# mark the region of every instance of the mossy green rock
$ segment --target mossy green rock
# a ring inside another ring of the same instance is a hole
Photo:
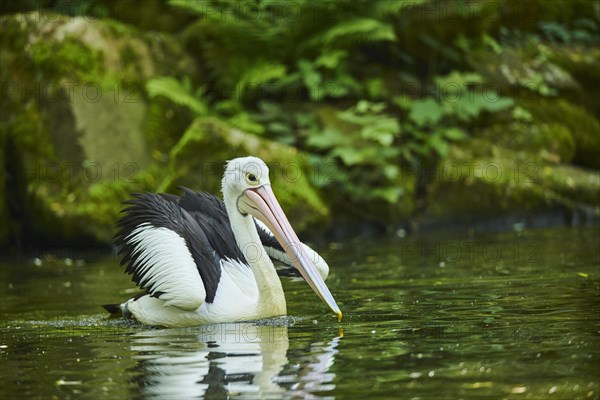
[[[154,139],[153,132],[160,131],[165,135],[179,137],[183,130],[173,131],[171,121],[177,116],[165,106],[160,114],[152,111],[154,102],[147,97],[144,91],[145,80],[162,75],[186,75],[195,73],[193,62],[183,51],[177,41],[167,35],[141,33],[114,21],[36,13],[1,16],[0,22],[0,74],[2,83],[1,152],[6,162],[2,172],[2,189],[0,241],[7,241],[11,237],[27,241],[110,242],[122,200],[126,199],[131,191],[154,188],[163,171],[160,167],[161,153],[151,151],[156,148],[165,150]]]
[[[600,51],[595,47],[580,45],[565,46],[532,42],[518,47],[502,47],[495,51],[482,48],[473,50],[470,56],[471,67],[484,77],[486,82],[492,82],[494,88],[504,95],[512,97],[517,105],[527,110],[533,118],[529,121],[536,132],[524,130],[520,136],[528,140],[534,137],[541,139],[540,132],[545,131],[551,135],[543,139],[542,146],[560,158],[559,162],[572,162],[577,165],[589,168],[600,169],[600,124],[595,116],[600,110],[600,102],[597,95],[597,84],[600,80]],[[572,138],[574,147],[568,143],[569,133]],[[562,146],[561,150],[551,150],[557,145]],[[545,127],[535,126],[540,124],[550,124]],[[548,143],[554,135],[554,144]],[[534,143],[530,141],[526,146]]]
[[[563,99],[540,99],[527,107],[529,111],[533,116],[535,121],[546,123],[559,124],[567,128],[572,133],[574,144],[574,152],[572,162],[577,165],[589,168],[600,169],[600,122],[584,108],[573,104]]]
[[[426,219],[447,223],[471,221],[505,216],[553,212],[561,210],[568,215],[578,213],[592,219],[600,218],[600,173],[570,165],[559,164],[547,160],[534,153],[507,148],[485,139],[476,139],[465,144],[452,146],[448,156],[438,167],[428,195],[430,206],[426,214]]]
[[[309,178],[311,171],[304,155],[293,147],[259,138],[236,129],[216,118],[204,117],[197,119],[189,128],[178,143],[173,147],[170,153],[169,172],[158,190],[176,192],[176,186],[180,185],[217,194],[221,192],[221,181],[224,171],[225,160],[252,155],[263,159],[270,168],[270,177],[274,191],[282,207],[296,230],[301,231],[307,229],[327,226],[328,211],[318,193],[310,183]]]
[[[542,122],[536,123],[517,121],[512,121],[502,124],[496,124],[481,130],[477,134],[477,136],[488,141],[488,143],[493,143],[497,146],[512,150],[518,153],[525,154],[529,159],[542,160],[558,163],[570,163],[574,157],[576,144],[570,129],[566,126],[560,123],[551,123]],[[483,148],[485,152],[489,147],[484,143]]]

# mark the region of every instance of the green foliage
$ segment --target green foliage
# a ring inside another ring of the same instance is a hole
[[[355,17],[353,19],[341,21],[331,27],[321,34],[314,37],[306,44],[309,46],[323,46],[327,47],[336,46],[344,46],[356,41],[368,42],[389,41],[395,41],[396,37],[393,29],[391,25],[374,18]]]
[[[558,22],[552,21],[540,21],[538,25],[543,37],[548,41],[569,44],[574,43],[597,44],[600,40],[600,29],[597,21],[589,18],[581,18],[574,21],[574,27],[570,28]]]
[[[167,98],[176,104],[187,107],[198,115],[202,115],[206,114],[208,110],[206,104],[202,99],[203,91],[201,87],[194,92],[192,89],[190,81],[188,78],[184,78],[181,82],[172,77],[158,77],[149,80],[146,84],[146,89],[150,97],[163,96]]]
[[[508,82],[507,86],[495,85],[499,75],[485,74],[472,54],[494,55],[499,58],[531,50],[514,46],[515,38],[508,34],[524,28],[503,28],[503,21],[479,25],[480,30],[456,29],[456,15],[437,15],[433,25],[423,9],[436,0],[356,2],[340,0],[331,2],[299,1],[291,8],[284,2],[242,0],[238,2],[220,1],[200,2],[171,0],[170,4],[198,17],[197,22],[187,28],[183,35],[202,61],[204,72],[201,93],[196,95],[185,83],[169,81],[158,90],[149,84],[150,95],[163,95],[199,114],[209,114],[245,131],[294,145],[313,154],[313,159],[335,165],[338,172],[335,180],[315,183],[351,196],[358,201],[378,200],[392,205],[413,192],[402,179],[402,169],[408,166],[433,165],[447,156],[453,143],[468,139],[472,129],[510,118],[526,123],[533,121],[530,110],[515,104],[508,90],[512,84],[545,96],[555,95],[558,87],[555,78],[560,71],[544,69],[548,59],[543,43],[592,42],[599,32],[594,21],[582,20],[570,27],[557,23],[538,21],[535,32],[527,32],[520,43],[536,43],[528,64],[521,69],[509,68],[497,71]],[[470,15],[460,8],[458,19],[474,21],[485,13],[482,7],[474,7]],[[419,62],[425,54],[430,54],[431,62],[426,68]],[[413,85],[421,90],[406,92],[406,85]]]

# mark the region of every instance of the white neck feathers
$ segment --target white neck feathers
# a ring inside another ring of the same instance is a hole
[[[268,316],[277,315],[284,315],[286,312],[286,301],[281,283],[271,260],[265,250],[262,244],[255,225],[254,220],[250,215],[242,215],[237,208],[237,198],[230,196],[224,191],[224,201],[234,235],[238,246],[244,255],[252,270],[256,281],[259,292],[258,306],[260,312],[264,311]]]

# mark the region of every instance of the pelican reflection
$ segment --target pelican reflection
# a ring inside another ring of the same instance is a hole
[[[283,325],[268,325],[252,323],[222,323],[183,328],[156,329],[139,332],[133,336],[131,349],[136,353],[137,364],[135,368],[138,374],[137,383],[143,398],[175,399],[240,397],[249,398],[276,398],[296,396],[304,397],[311,392],[333,390],[335,375],[328,372],[333,363],[339,336],[328,342],[318,341],[309,344],[303,351],[289,352],[288,327]]]

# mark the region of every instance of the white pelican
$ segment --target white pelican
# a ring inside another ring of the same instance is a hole
[[[315,259],[321,267],[319,271],[308,253],[309,248],[300,242],[277,201],[271,188],[267,165],[256,156],[233,159],[227,163],[222,183],[224,206],[219,199],[210,194],[188,191],[181,197],[150,193],[140,194],[130,201],[117,225],[120,229],[114,240],[120,248],[121,264],[127,264],[126,272],[132,275],[132,280],[147,293],[130,299],[119,305],[105,305],[109,312],[121,311],[125,317],[132,317],[145,324],[167,326],[182,326],[206,323],[243,321],[259,319],[286,314],[286,302],[281,284],[266,248],[270,250],[272,256],[288,264],[292,263],[312,288],[341,320],[342,314],[322,277],[328,273],[327,264],[319,257]],[[259,230],[263,230],[264,240],[272,233],[279,243],[279,248],[262,244]]]

